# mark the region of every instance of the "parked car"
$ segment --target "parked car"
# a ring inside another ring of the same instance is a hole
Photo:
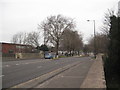
[[[53,55],[50,53],[46,53],[45,55],[45,59],[53,59]]]

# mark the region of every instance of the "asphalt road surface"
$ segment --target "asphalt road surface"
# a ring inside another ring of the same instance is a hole
[[[70,57],[68,58],[60,58],[59,60],[43,59],[37,59],[29,60],[13,61],[3,62],[2,67],[2,88],[8,88],[24,82],[37,77],[45,74],[52,71],[65,66],[71,64],[75,62],[79,62],[77,61],[81,62],[81,64],[85,64],[82,66],[86,65],[86,69],[84,69],[84,72],[87,72],[85,73],[86,75],[88,71],[90,66],[92,63],[92,62],[90,63],[91,58],[89,57],[84,57],[80,58],[76,57]],[[85,63],[82,63],[83,61]]]

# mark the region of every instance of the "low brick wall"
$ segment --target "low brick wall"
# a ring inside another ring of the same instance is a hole
[[[11,61],[25,59],[33,59],[40,58],[44,58],[44,54],[42,53],[17,53],[14,55],[6,55],[2,56],[2,61]]]
[[[15,57],[15,54],[2,54],[2,61],[5,61],[17,59]]]
[[[38,58],[43,58],[45,56],[41,53],[16,53],[16,59],[25,59]]]

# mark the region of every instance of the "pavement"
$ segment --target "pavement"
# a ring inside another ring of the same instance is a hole
[[[87,74],[91,65],[88,66],[90,67],[83,66],[80,64],[77,65],[62,73],[58,75],[43,83],[35,87],[36,88],[80,88],[80,86],[86,77]],[[87,69],[87,72],[86,70],[82,70],[82,71],[79,69]]]
[[[95,58],[94,62],[90,68],[86,76],[84,76],[86,72],[80,72],[81,66],[81,64],[79,64],[72,68],[60,74],[45,82],[35,87],[36,88],[106,88],[105,82],[103,69],[103,65],[101,55],[98,55],[96,59]],[[84,69],[87,67],[85,66],[83,67],[81,68]],[[80,78],[86,78],[84,79],[80,80],[82,79]]]
[[[86,78],[83,83],[80,87],[81,88],[106,88],[106,84],[104,72],[103,65],[102,56],[103,55],[99,54],[91,67]]]

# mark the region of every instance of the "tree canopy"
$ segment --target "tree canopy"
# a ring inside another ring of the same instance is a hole
[[[65,17],[61,15],[56,15],[58,16],[53,16],[47,17],[47,19],[42,22],[39,26],[44,32],[44,42],[45,44],[48,43],[48,42],[53,44],[56,48],[56,55],[58,55],[59,46],[60,44],[60,40],[62,36],[64,30],[68,29],[72,29],[76,26],[75,25],[73,21],[73,19]]]

